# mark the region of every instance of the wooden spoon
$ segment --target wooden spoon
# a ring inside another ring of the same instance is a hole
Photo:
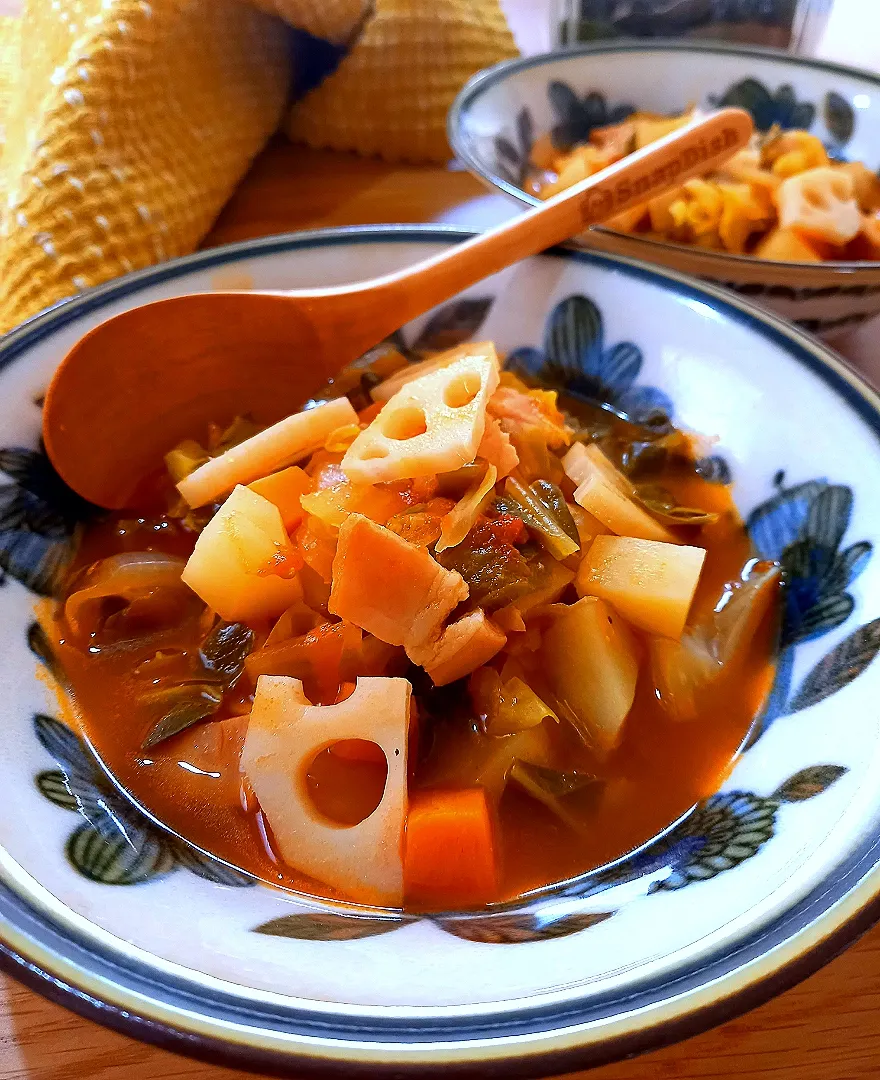
[[[752,118],[740,109],[725,109],[691,123],[516,218],[404,270],[361,283],[313,290],[194,293],[133,308],[95,327],[73,347],[57,369],[46,394],[42,433],[50,460],[66,483],[89,501],[108,508],[124,507],[143,478],[160,464],[164,453],[184,438],[203,438],[210,422],[225,423],[242,412],[267,425],[291,413],[350,362],[404,324],[484,278],[652,198],[694,176],[710,171],[747,143],[752,133]]]

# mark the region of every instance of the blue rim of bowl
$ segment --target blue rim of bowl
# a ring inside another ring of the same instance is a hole
[[[686,1038],[759,1004],[806,977],[844,949],[880,917],[880,827],[869,833],[828,879],[771,922],[671,978],[661,977],[587,999],[509,1009],[493,1014],[483,1007],[466,1016],[459,1010],[349,1009],[343,1014],[314,1009],[248,1002],[219,988],[194,987],[54,923],[8,886],[0,882],[0,966],[29,986],[78,1013],[142,1040],[207,1060],[278,1073],[387,1076],[420,1075],[536,1076],[601,1064]],[[79,316],[147,287],[190,273],[250,258],[311,248],[358,243],[454,243],[475,235],[472,231],[452,226],[364,226],[281,235],[220,247],[137,272],[49,308],[0,340],[0,369]],[[797,328],[724,290],[634,260],[558,247],[542,255],[607,269],[666,288],[678,297],[700,303],[770,340],[815,374],[844,399],[880,439],[880,399],[837,355]]]
[[[471,150],[469,137],[465,136],[463,122],[469,108],[480,95],[496,84],[521,71],[564,59],[630,52],[646,52],[719,54],[774,61],[796,67],[811,68],[869,83],[880,92],[880,76],[865,70],[815,58],[796,55],[780,49],[713,42],[704,44],[696,41],[657,41],[653,39],[625,39],[569,46],[536,55],[503,61],[474,75],[458,93],[447,115],[447,137],[456,157],[479,179],[528,207],[541,206],[541,200],[482,165]],[[596,225],[597,230],[624,238],[645,248],[637,257],[651,262],[651,251],[661,249],[700,255],[719,263],[719,278],[723,264],[731,261],[740,266],[757,263],[774,267],[824,269],[830,272],[850,274],[865,269],[880,270],[880,261],[824,261],[820,264],[812,263],[785,262],[699,248],[628,233],[619,233]]]

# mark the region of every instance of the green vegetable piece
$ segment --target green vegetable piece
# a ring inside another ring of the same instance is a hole
[[[241,674],[246,659],[253,648],[255,636],[253,630],[241,623],[226,623],[222,622],[217,624],[202,644],[200,651],[200,658],[205,669],[224,681],[228,686]]]
[[[740,662],[750,647],[756,632],[778,599],[781,582],[781,569],[778,563],[756,561],[746,566],[739,581],[726,584],[714,611],[679,641],[655,638],[650,643],[651,669],[661,705],[677,720],[691,721],[699,718],[697,695],[732,663]]]
[[[674,430],[660,437],[638,438],[620,443],[615,440],[618,449],[621,469],[631,478],[636,481],[670,471],[675,471],[692,473],[694,465],[692,450],[689,440],[682,431]],[[616,457],[612,448],[609,456]]]
[[[486,750],[475,772],[475,782],[486,789],[487,793],[496,804],[501,798],[517,762],[541,767],[552,760],[546,725],[539,725],[513,735],[502,737],[484,736]]]
[[[720,516],[716,513],[678,505],[673,495],[666,489],[659,485],[643,485],[636,489],[637,499],[646,510],[661,523],[672,525],[703,525],[715,522]]]
[[[193,440],[185,440],[166,454],[164,459],[167,470],[173,482],[177,484],[209,460],[209,454],[200,444]]]
[[[555,484],[546,480],[537,480],[530,485],[533,492],[554,516],[558,523],[570,539],[579,545],[579,536],[576,524],[561,489]]]
[[[161,719],[156,723],[142,743],[142,748],[147,749],[209,717],[218,711],[223,699],[223,688],[217,684],[203,683],[185,683],[158,692],[147,700],[152,704],[157,704],[164,709]]]
[[[714,614],[714,631],[710,638],[712,649],[720,664],[728,664],[743,653],[748,646],[767,613],[778,599],[782,580],[781,567],[777,562],[757,561],[748,566],[744,571],[740,581],[725,585],[722,599],[716,606]]]
[[[528,794],[540,802],[560,820],[575,832],[584,833],[589,826],[579,816],[571,813],[564,803],[566,797],[599,783],[599,779],[594,775],[577,771],[565,772],[526,762],[517,759],[510,772],[509,779],[517,783]]]
[[[164,461],[168,472],[173,482],[177,484],[206,462],[260,432],[263,428],[248,418],[239,416],[221,433],[209,442],[210,449],[206,449],[193,439],[184,440],[165,455]]]
[[[254,645],[254,632],[244,624],[219,622],[210,632],[200,646],[199,659],[206,678],[202,681],[187,682],[158,690],[146,698],[147,703],[156,708],[162,715],[142,743],[142,748],[149,748],[212,716],[220,709],[224,694],[241,675],[247,657]]]
[[[264,430],[265,425],[258,424],[246,415],[236,417],[231,423],[219,436],[216,443],[211,443],[211,456],[215,457],[238,445]]]
[[[511,507],[510,512],[521,518],[526,525],[537,533],[543,544],[551,555],[558,560],[563,560],[579,550],[579,543],[569,535],[557,519],[553,511],[545,505],[534,491],[526,487],[513,477],[508,477],[505,484],[504,497],[506,504]]]
[[[436,560],[447,569],[459,572],[469,586],[469,601],[489,612],[514,602],[529,593],[532,588],[532,571],[520,552],[510,545],[498,545],[490,535],[477,528],[460,544],[435,554]]]
[[[485,462],[472,462],[452,472],[442,473],[437,475],[438,487],[438,495],[458,499],[472,486],[484,477],[486,470]]]

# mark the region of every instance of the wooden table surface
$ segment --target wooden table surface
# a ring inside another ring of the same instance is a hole
[[[591,1072],[589,1080],[723,1080],[873,1080],[880,1072],[880,929],[876,928],[839,958],[795,988],[741,1018],[678,1045]],[[442,221],[480,227],[504,219],[512,210],[502,198],[488,195],[469,175],[451,168],[391,166],[342,154],[312,152],[277,140],[262,154],[220,218],[206,243],[216,244],[290,230],[367,223]],[[0,1080],[195,1080],[229,1080],[240,1072],[206,1065],[143,1045],[79,1018],[0,975]],[[841,351],[880,384],[880,363],[874,356],[880,324],[876,323],[836,344]],[[535,52],[545,28],[522,24],[522,16],[530,17],[530,0],[506,0],[520,18],[520,44]],[[0,0],[0,4],[16,8],[19,0]],[[523,41],[522,25],[530,38]]]

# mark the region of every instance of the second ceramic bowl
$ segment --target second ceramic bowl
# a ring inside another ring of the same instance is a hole
[[[617,42],[583,46],[534,57],[504,62],[475,76],[460,93],[449,115],[449,139],[457,155],[483,182],[529,206],[540,202],[520,186],[534,138],[552,131],[561,146],[587,141],[591,128],[616,121],[635,109],[674,114],[692,103],[707,109],[719,104],[739,105],[750,111],[759,131],[774,125],[809,129],[823,140],[832,156],[861,161],[876,169],[880,156],[880,78],[856,70],[779,51],[710,44]],[[601,229],[592,230],[589,248],[635,257],[724,285],[798,323],[803,329],[828,337],[850,329],[880,311],[880,262],[790,263],[699,249]]]

